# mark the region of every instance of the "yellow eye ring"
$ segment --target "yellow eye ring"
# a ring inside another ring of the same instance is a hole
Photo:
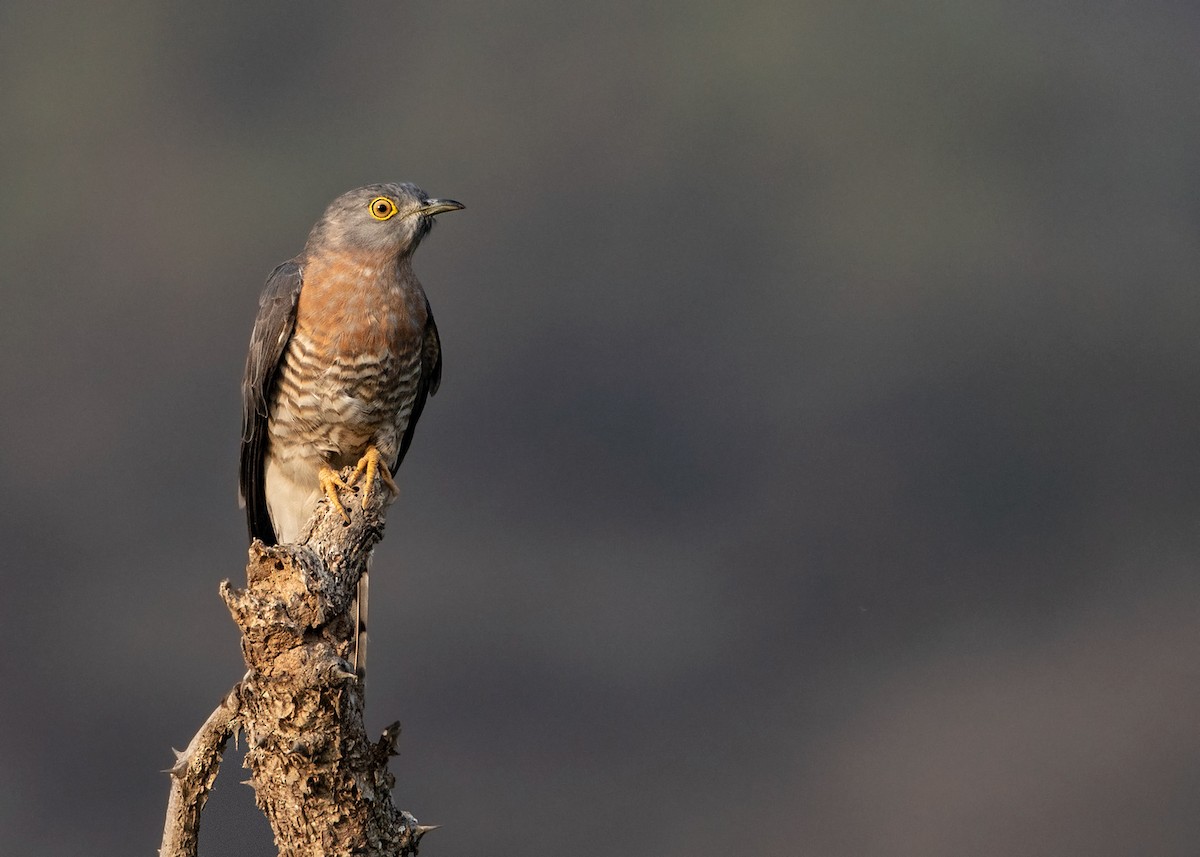
[[[386,221],[397,213],[397,208],[394,202],[390,199],[386,197],[377,197],[369,203],[369,211],[372,217],[379,221]]]

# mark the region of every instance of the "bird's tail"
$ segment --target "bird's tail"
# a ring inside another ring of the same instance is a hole
[[[353,655],[353,666],[361,681],[365,681],[366,658],[367,652],[367,627],[370,557],[368,559],[357,586],[357,595],[352,609],[356,630]]]

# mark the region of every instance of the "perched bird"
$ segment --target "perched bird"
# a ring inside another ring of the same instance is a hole
[[[365,507],[378,474],[389,491],[397,490],[392,478],[407,452],[428,396],[438,391],[442,367],[440,339],[426,295],[412,269],[413,252],[432,227],[436,214],[464,208],[457,201],[432,198],[411,183],[359,187],[336,198],[311,230],[302,254],[276,268],[266,282],[251,338],[243,382],[243,419],[240,464],[240,499],[246,511],[250,535],[268,545],[298,541],[322,495],[348,519],[338,493],[365,477],[362,502]],[[365,666],[366,573],[358,590],[359,642],[355,651],[356,670]],[[354,475],[344,483],[337,472],[355,464]]]

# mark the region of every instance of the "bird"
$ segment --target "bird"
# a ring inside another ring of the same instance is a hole
[[[438,392],[442,373],[442,346],[428,299],[412,268],[413,254],[440,214],[465,208],[455,200],[432,198],[413,183],[376,183],[350,190],[334,199],[311,229],[302,253],[272,270],[262,292],[248,350],[242,386],[243,411],[238,498],[244,508],[250,537],[268,545],[297,543],[323,496],[349,521],[338,491],[352,488],[363,476],[362,503],[366,507],[378,477],[393,498],[398,490],[393,478],[408,451],[428,397]],[[355,672],[365,677],[368,574],[364,570],[352,613],[356,616]],[[356,469],[345,481],[338,472],[351,465]]]

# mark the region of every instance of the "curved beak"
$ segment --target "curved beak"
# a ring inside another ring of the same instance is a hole
[[[447,199],[430,199],[418,210],[421,215],[431,216],[450,211],[465,209],[464,205],[456,201]]]

